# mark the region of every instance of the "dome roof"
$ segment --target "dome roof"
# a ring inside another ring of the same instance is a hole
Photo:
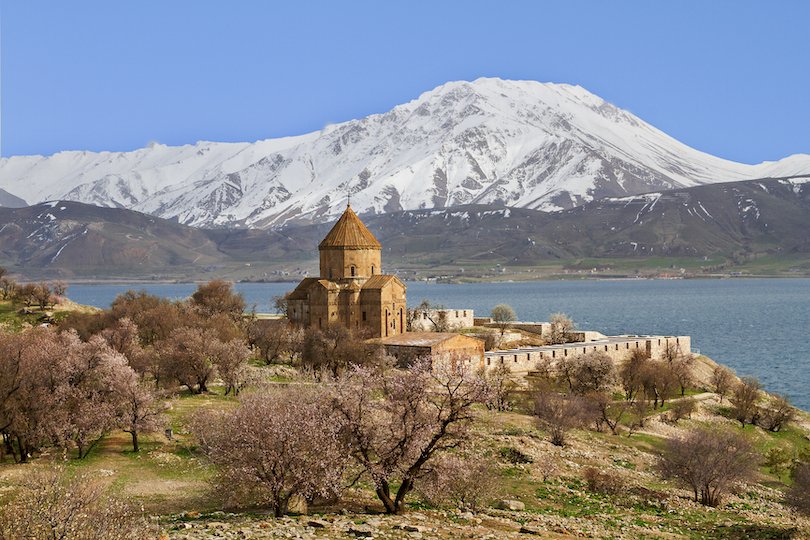
[[[379,242],[359,218],[349,205],[346,210],[323,240],[319,245],[319,249],[339,248],[370,249],[381,249],[381,245]]]

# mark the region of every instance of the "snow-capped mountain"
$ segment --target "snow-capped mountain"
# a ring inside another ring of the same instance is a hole
[[[57,199],[74,200],[102,206],[124,207],[198,226],[237,226],[267,227],[292,222],[321,221],[333,218],[343,211],[348,193],[357,212],[380,212],[491,203],[546,210],[571,208],[595,199],[734,180],[810,174],[810,155],[795,155],[777,162],[748,165],[724,160],[690,148],[634,116],[577,86],[480,78],[472,82],[450,82],[388,112],[327,127],[321,131],[299,136],[248,143],[200,143],[178,147],[156,144],[131,152],[61,152],[51,156],[22,156],[0,159],[0,188],[30,204]]]

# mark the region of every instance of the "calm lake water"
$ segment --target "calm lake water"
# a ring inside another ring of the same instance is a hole
[[[694,349],[736,370],[738,374],[755,376],[771,391],[787,394],[797,406],[810,411],[810,279],[735,279],[727,280],[550,281],[521,283],[445,284],[408,283],[409,304],[414,305],[424,299],[449,307],[470,308],[485,316],[497,303],[507,303],[513,307],[521,320],[545,321],[554,312],[565,312],[574,319],[580,328],[595,330],[607,334],[668,334],[691,335]],[[153,294],[175,299],[188,297],[196,288],[195,284],[81,285],[69,286],[68,296],[76,302],[101,307],[108,307],[117,294],[130,289],[145,290]],[[261,312],[272,311],[272,298],[294,288],[292,283],[239,284],[235,287]]]

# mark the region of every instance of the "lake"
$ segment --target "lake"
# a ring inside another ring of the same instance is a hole
[[[521,320],[545,321],[553,312],[565,312],[574,319],[579,328],[594,330],[607,334],[668,334],[691,335],[694,349],[736,370],[739,375],[756,376],[769,391],[787,394],[797,406],[810,411],[810,341],[806,338],[810,327],[810,279],[731,279],[727,280],[629,280],[607,281],[556,281],[505,283],[450,284],[407,283],[409,304],[414,305],[424,299],[453,308],[470,308],[485,316],[497,303],[506,303],[513,307]],[[145,290],[153,294],[175,299],[188,297],[196,288],[195,284],[80,285],[69,286],[68,296],[76,302],[101,307],[108,307],[116,295],[129,289]],[[236,286],[249,304],[255,304],[259,312],[272,311],[272,298],[294,288],[294,283],[243,283]]]

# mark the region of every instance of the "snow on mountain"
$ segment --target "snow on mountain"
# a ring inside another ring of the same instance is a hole
[[[578,86],[480,78],[472,82],[450,82],[388,112],[327,127],[321,131],[299,136],[248,143],[201,143],[176,147],[155,144],[129,153],[61,152],[52,156],[22,156],[0,159],[0,188],[30,203],[61,199],[128,208],[198,226],[241,226],[268,227],[287,223],[331,220],[342,212],[349,191],[356,211],[377,213],[405,209],[438,208],[475,203],[492,203],[547,210],[571,208],[594,199],[724,181],[810,174],[810,155],[796,155],[777,162],[748,165],[728,161],[697,151]]]

